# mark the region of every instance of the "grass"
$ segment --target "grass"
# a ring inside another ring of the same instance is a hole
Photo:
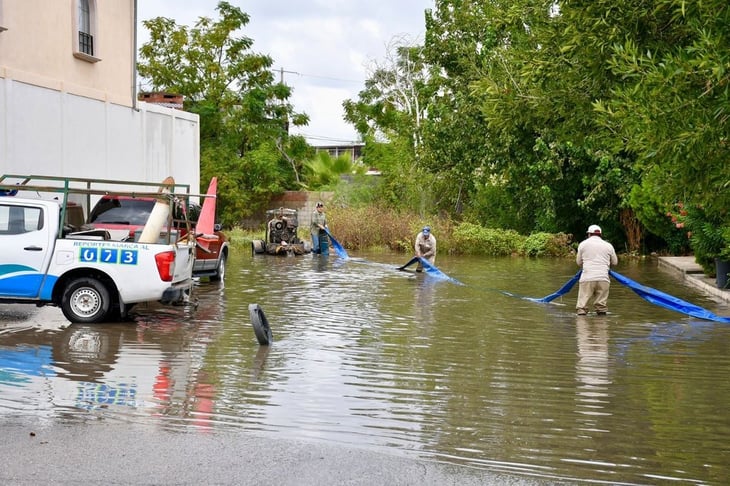
[[[437,240],[438,253],[500,256],[515,255],[535,257],[563,257],[573,254],[572,236],[564,234],[536,233],[525,236],[511,230],[488,228],[472,223],[456,223],[449,219],[440,217],[424,218],[417,215],[373,206],[359,208],[332,207],[327,213],[330,229],[335,238],[348,250],[385,250],[413,254],[416,235],[428,224]],[[226,231],[231,247],[235,251],[250,251],[252,240],[265,240],[265,232],[235,228]],[[300,239],[307,242],[311,237],[306,228],[300,227],[298,233]]]

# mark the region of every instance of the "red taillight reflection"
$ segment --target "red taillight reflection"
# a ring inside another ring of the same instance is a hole
[[[166,281],[172,281],[173,279],[175,258],[175,251],[167,251],[155,255],[156,264],[161,280]]]

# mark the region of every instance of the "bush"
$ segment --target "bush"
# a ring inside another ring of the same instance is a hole
[[[525,238],[513,230],[506,230],[487,228],[470,223],[463,223],[456,228],[453,235],[454,243],[458,253],[467,254],[498,256],[505,256],[521,252]]]
[[[552,257],[565,257],[571,254],[571,236],[563,233],[552,234],[550,233],[540,232],[529,235],[524,241],[521,250],[522,254],[533,257],[539,257],[543,256]]]
[[[333,234],[345,248],[360,250],[381,247],[400,252],[413,253],[415,238],[425,225],[431,226],[433,234],[437,239],[439,252],[449,252],[451,248],[450,237],[452,230],[451,221],[436,217],[431,220],[425,221],[417,215],[376,206],[354,207],[331,207],[327,213],[328,222]]]
[[[563,257],[572,253],[571,236],[563,233],[554,234],[541,232],[526,237],[513,230],[494,229],[471,223],[456,224],[451,220],[440,217],[425,219],[417,215],[377,206],[367,206],[355,208],[331,205],[327,212],[328,223],[334,236],[345,248],[355,250],[371,250],[379,248],[413,254],[415,238],[425,225],[431,226],[433,235],[438,239],[438,253],[498,256],[520,255],[540,257]],[[226,231],[233,250],[248,251],[253,239],[264,239],[263,231],[249,231],[236,228]],[[306,228],[299,227],[301,239],[309,239],[309,234]]]

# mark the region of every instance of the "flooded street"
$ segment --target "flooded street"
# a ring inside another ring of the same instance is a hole
[[[212,433],[257,431],[268,436],[324,441],[532,477],[644,484],[726,484],[730,479],[730,379],[730,326],[686,317],[650,304],[613,280],[607,316],[574,316],[577,288],[551,304],[538,304],[518,297],[542,297],[555,291],[578,271],[573,261],[439,256],[435,265],[464,286],[396,269],[411,256],[387,253],[351,254],[351,260],[315,256],[277,257],[242,252],[231,256],[224,286],[203,281],[196,289],[197,307],[136,307],[134,322],[96,325],[69,325],[58,309],[0,304],[0,421],[39,424],[110,422]],[[656,260],[622,261],[617,272],[727,317],[730,308],[684,285],[678,277],[657,268]],[[272,329],[274,342],[268,347],[257,344],[247,306],[259,303]]]

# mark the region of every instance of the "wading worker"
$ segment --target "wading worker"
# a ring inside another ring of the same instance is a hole
[[[577,315],[586,315],[591,301],[592,301],[597,315],[605,315],[607,311],[607,303],[610,285],[609,270],[610,266],[618,263],[617,256],[611,243],[603,240],[601,236],[601,228],[596,225],[591,225],[587,232],[588,237],[579,244],[576,256],[576,263],[583,268],[579,281],[579,290],[576,308]]]
[[[415,242],[415,252],[416,256],[426,259],[429,263],[433,265],[435,261],[436,251],[436,238],[431,234],[431,230],[429,226],[425,226],[417,236]],[[420,261],[419,262],[416,271],[421,272],[423,267]]]
[[[324,205],[321,201],[316,203],[315,210],[312,215],[310,228],[312,243],[312,249],[313,253],[319,253],[324,255],[328,255],[328,239],[326,231],[328,227],[326,217],[324,210]]]

